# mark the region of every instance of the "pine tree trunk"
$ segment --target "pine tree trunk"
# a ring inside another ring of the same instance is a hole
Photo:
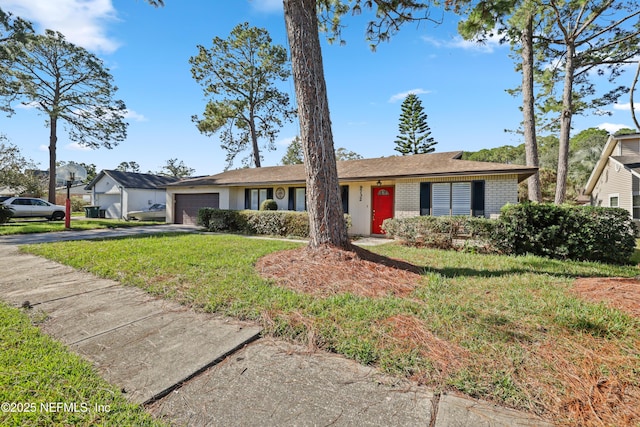
[[[523,122],[525,145],[526,166],[539,166],[538,151],[536,136],[534,97],[534,87],[533,68],[534,64],[533,49],[533,13],[530,12],[526,19],[526,23],[521,35],[522,53],[522,70]],[[539,172],[537,172],[528,179],[528,197],[530,201],[541,202],[542,200],[540,177]]]
[[[57,117],[50,115],[50,125],[49,162],[49,176],[48,197],[48,201],[55,204],[56,200],[56,166],[57,158],[56,160],[57,130]]]
[[[249,125],[250,129],[250,135],[252,146],[252,153],[255,167],[260,169],[261,165],[260,152],[259,153],[258,138],[257,133],[255,125],[255,118],[253,112],[251,112],[250,115]]]
[[[557,177],[555,200],[555,204],[560,204],[564,203],[566,195],[568,170],[569,152],[569,144],[572,116],[572,89],[575,67],[574,61],[575,49],[575,44],[571,41],[567,45],[563,95],[559,142],[559,151]]]
[[[316,248],[327,245],[346,249],[350,248],[340,197],[339,187],[326,88],[318,29],[318,21],[316,13],[316,0],[284,0],[284,9],[287,34],[290,47],[293,76],[297,100],[301,139],[303,148],[307,190],[307,209],[309,214],[310,232],[310,248]]]

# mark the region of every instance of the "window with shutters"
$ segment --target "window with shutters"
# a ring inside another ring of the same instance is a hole
[[[258,188],[254,189],[245,189],[245,209],[259,210],[261,203],[265,200],[273,198],[273,188]]]
[[[289,197],[288,204],[288,210],[301,212],[306,210],[306,187],[290,187],[288,190]]]
[[[484,208],[485,204],[485,181],[480,180],[476,181],[447,183],[434,183],[424,182],[420,184],[420,215],[445,216],[484,216],[485,212]]]

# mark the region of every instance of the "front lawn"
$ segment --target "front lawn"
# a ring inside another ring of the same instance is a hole
[[[616,266],[579,262],[565,262],[535,257],[511,257],[411,248],[390,244],[370,249],[380,254],[407,261],[422,268],[423,273],[417,287],[407,296],[365,297],[343,292],[323,297],[282,288],[259,276],[253,265],[261,256],[280,250],[299,247],[297,243],[252,239],[228,235],[179,235],[96,241],[80,241],[26,246],[25,250],[170,298],[203,310],[259,321],[267,333],[345,355],[366,364],[375,365],[390,373],[411,378],[438,391],[454,390],[511,407],[530,411],[564,425],[633,425],[640,422],[640,320],[602,303],[588,303],[571,290],[577,277],[615,276],[634,277],[640,274],[637,266]]]
[[[0,302],[0,402],[2,406],[0,413],[0,426],[160,426],[164,424],[153,419],[141,406],[128,403],[119,390],[102,379],[89,363],[71,353],[61,344],[44,335],[32,324],[28,316]]]
[[[16,220],[11,220],[10,222],[0,224],[0,235],[26,234],[50,232],[67,231],[95,229],[114,228],[121,228],[141,226],[149,226],[158,225],[158,222],[144,221],[130,221],[106,219],[86,220],[80,220],[72,219],[70,223],[70,229],[65,229],[65,221],[29,220],[22,221]]]

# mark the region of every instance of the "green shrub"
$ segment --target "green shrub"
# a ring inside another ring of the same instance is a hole
[[[307,212],[283,211],[273,211],[265,210],[261,211],[249,210],[238,211],[207,208],[201,208],[198,213],[198,223],[210,231],[218,232],[223,231],[267,235],[275,235],[287,237],[299,237],[304,238],[309,237],[309,221]],[[351,223],[350,215],[345,215],[345,221],[348,228]]]
[[[209,208],[201,208],[198,212],[197,224],[205,227],[208,231],[217,232],[221,231],[240,232],[244,232],[246,229],[246,219],[237,211],[219,209]]]
[[[384,221],[382,227],[387,234],[399,240],[405,244],[413,246],[423,246],[435,248],[448,249],[453,248],[456,240],[467,238],[477,238],[482,234],[491,234],[487,230],[490,226],[489,220],[479,221],[481,219],[459,216],[449,217],[417,216],[408,218],[398,219],[392,218]]]
[[[84,212],[84,207],[90,205],[90,203],[85,201],[82,197],[76,196],[71,196],[70,201],[71,205],[70,206],[72,212]]]
[[[498,225],[493,236],[494,244],[504,252],[517,255],[532,254],[545,256],[550,258],[623,263],[628,262],[635,249],[635,238],[636,228],[628,212],[620,208],[561,206],[549,204],[526,203],[517,205],[507,205],[502,210]]]
[[[8,207],[6,205],[0,204],[0,224],[8,222],[11,218],[13,214],[12,210]]]
[[[259,210],[262,211],[274,211],[278,210],[278,206],[276,201],[272,199],[265,199],[260,205]]]

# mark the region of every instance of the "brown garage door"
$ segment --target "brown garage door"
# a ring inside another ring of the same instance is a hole
[[[179,224],[196,224],[199,209],[204,207],[219,208],[219,193],[206,193],[202,194],[175,194],[175,208],[174,223]]]

